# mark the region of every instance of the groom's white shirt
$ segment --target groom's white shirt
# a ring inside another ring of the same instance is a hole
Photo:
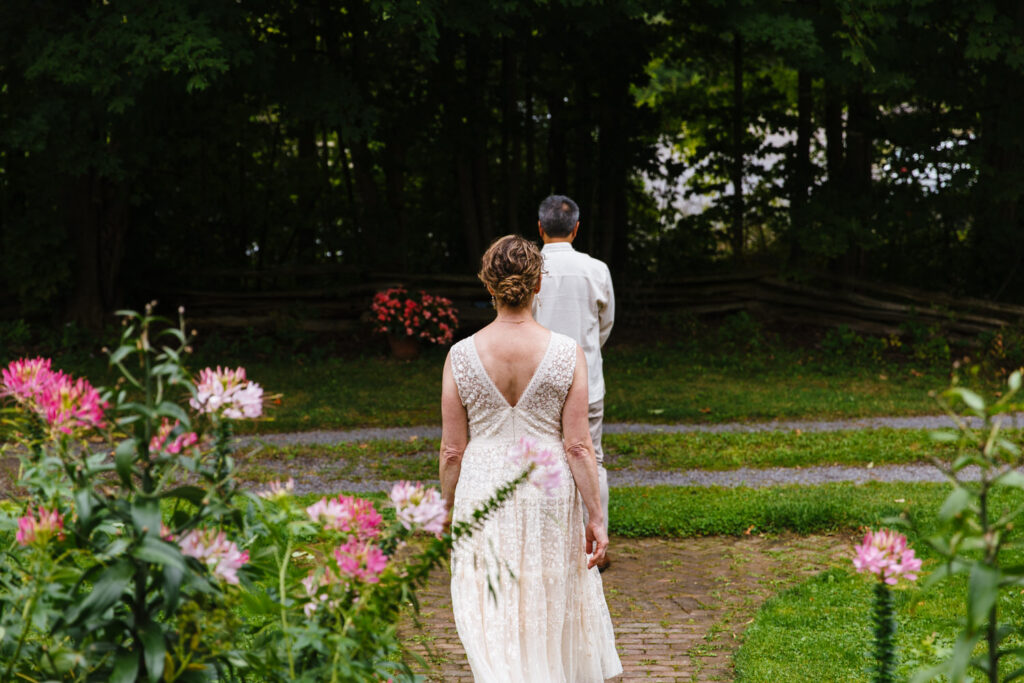
[[[609,269],[604,262],[577,251],[567,242],[547,243],[542,250],[545,266],[539,294],[534,298],[533,309],[534,317],[541,325],[577,340],[584,352],[587,363],[589,382],[589,404],[603,399],[605,394],[601,348],[609,337],[614,321],[614,293]]]

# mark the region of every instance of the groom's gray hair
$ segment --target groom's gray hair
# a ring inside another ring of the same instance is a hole
[[[547,235],[558,238],[567,237],[571,234],[579,219],[579,207],[570,197],[559,195],[551,195],[541,202],[538,212],[538,219],[542,228]]]

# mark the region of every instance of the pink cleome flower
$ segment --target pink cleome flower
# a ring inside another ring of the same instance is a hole
[[[256,495],[261,498],[269,500],[277,500],[285,497],[293,493],[295,488],[295,484],[294,479],[290,477],[287,481],[283,482],[276,480],[269,482],[268,489],[258,491]]]
[[[375,509],[372,502],[354,497],[340,495],[335,499],[329,500],[325,498],[306,508],[306,512],[313,521],[322,523],[324,528],[337,531],[354,536],[358,539],[364,540],[376,538],[380,534],[381,516]]]
[[[157,454],[162,451],[174,455],[179,454],[185,449],[196,444],[199,436],[194,432],[181,432],[175,438],[171,439],[171,434],[176,430],[180,430],[181,423],[177,419],[172,425],[167,418],[163,418],[157,432],[150,441],[149,450],[150,454]]]
[[[914,550],[908,547],[906,537],[888,529],[882,529],[876,532],[868,531],[865,535],[862,544],[856,547],[856,555],[852,562],[858,572],[866,572],[875,574],[887,584],[895,585],[901,577],[913,582],[917,579],[917,574],[923,562],[915,556]]]
[[[433,488],[425,488],[421,485],[403,481],[395,484],[391,490],[390,497],[396,509],[396,517],[406,529],[420,528],[429,533],[440,534],[443,530],[445,521],[447,517],[447,509],[437,489]]]
[[[50,359],[36,358],[13,361],[0,374],[0,396],[10,396],[21,406],[36,413],[49,424],[54,433],[73,434],[80,430],[103,427],[104,412],[108,405],[101,397],[98,391],[86,380],[81,378],[77,380],[62,372],[52,370]]]
[[[24,547],[32,544],[45,545],[55,535],[59,541],[64,539],[63,528],[63,518],[56,509],[48,510],[44,506],[39,506],[36,513],[30,512],[18,520],[18,530],[15,541]]]
[[[529,471],[529,482],[549,495],[553,494],[562,485],[562,472],[561,463],[555,449],[549,449],[541,448],[535,439],[528,437],[522,437],[518,443],[509,450],[508,456],[513,465]]]
[[[34,359],[23,358],[12,362],[0,372],[0,396],[10,396],[22,404],[35,404],[39,396],[59,373],[55,373],[51,368],[51,360],[38,357]]]
[[[182,554],[197,559],[207,567],[211,574],[229,584],[236,585],[240,582],[237,573],[240,568],[249,561],[249,551],[240,551],[235,543],[227,540],[226,535],[223,531],[194,529],[184,536],[179,542]]]
[[[201,371],[196,387],[196,394],[190,401],[190,406],[201,413],[220,414],[230,419],[256,418],[262,416],[262,402],[263,390],[258,384],[247,380],[245,369],[240,366],[234,370],[218,366],[215,370],[208,367]]]
[[[329,593],[327,589],[332,585],[339,583],[339,579],[328,567],[318,574],[318,570],[311,570],[301,582],[305,590],[308,601],[304,606],[304,613],[307,618],[311,618],[313,614],[321,604],[325,604],[329,607],[335,605],[337,601],[328,601]]]
[[[359,581],[367,583],[378,583],[380,575],[386,567],[388,558],[377,546],[370,542],[352,539],[335,549],[335,558],[341,575]]]

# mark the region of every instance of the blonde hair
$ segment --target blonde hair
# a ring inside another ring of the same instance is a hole
[[[528,303],[540,280],[543,267],[543,259],[539,250],[533,242],[518,235],[507,235],[494,241],[483,255],[478,277],[494,294],[495,299],[505,305],[514,308],[520,308]]]

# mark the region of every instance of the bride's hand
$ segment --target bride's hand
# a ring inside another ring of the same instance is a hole
[[[588,563],[588,569],[594,567],[604,559],[609,543],[607,533],[603,524],[588,523],[586,530],[586,543],[585,547],[586,551],[589,556]]]

